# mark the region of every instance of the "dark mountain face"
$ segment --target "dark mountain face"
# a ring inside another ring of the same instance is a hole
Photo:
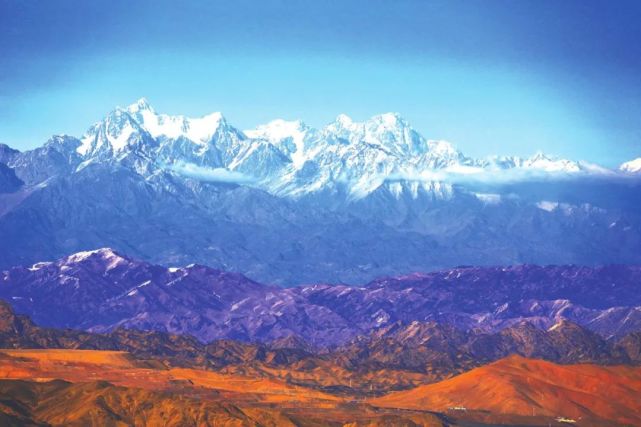
[[[523,266],[500,268],[461,268],[439,272],[376,280],[363,287],[323,284],[286,288],[262,285],[236,273],[229,273],[194,264],[183,268],[168,268],[128,258],[110,249],[101,250],[78,253],[57,261],[7,269],[0,277],[0,296],[10,302],[19,313],[29,314],[38,323],[46,326],[75,328],[96,331],[107,331],[122,327],[192,335],[205,342],[222,338],[250,341],[271,341],[296,335],[314,346],[329,346],[347,342],[355,337],[395,323],[428,322],[451,325],[462,331],[477,330],[493,333],[526,320],[541,329],[550,329],[564,318],[607,337],[620,337],[641,328],[641,298],[638,287],[641,282],[641,267],[615,265],[595,268],[568,266]]]
[[[0,193],[12,193],[16,191],[24,184],[15,174],[14,170],[10,168],[3,163],[0,163]]]
[[[376,277],[447,268],[459,265],[504,265],[528,263],[545,264],[555,263],[570,264],[641,263],[641,222],[637,212],[590,207],[544,210],[533,204],[510,200],[497,205],[487,205],[471,195],[459,192],[446,201],[425,198],[397,200],[386,188],[379,191],[387,195],[381,199],[377,193],[353,203],[335,195],[319,194],[296,200],[277,197],[259,189],[231,184],[201,182],[162,172],[146,178],[122,165],[90,164],[72,174],[59,174],[49,178],[46,185],[24,187],[9,196],[0,194],[0,236],[6,244],[0,247],[0,268],[64,256],[69,253],[109,246],[142,259],[167,265],[197,263],[239,272],[259,281],[288,285],[321,282],[363,283]]]
[[[16,157],[20,155],[20,151],[12,148],[5,144],[1,143],[0,144],[0,163],[8,164],[11,161]]]

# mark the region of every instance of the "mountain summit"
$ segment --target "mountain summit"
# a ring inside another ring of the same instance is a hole
[[[425,139],[398,113],[384,113],[360,122],[344,115],[318,130],[300,121],[275,120],[251,130],[239,131],[220,112],[194,118],[158,113],[144,98],[129,106],[116,108],[79,138],[56,135],[36,149],[20,152],[0,144],[0,253],[0,267],[27,264],[108,246],[141,259],[168,265],[198,263],[239,272],[265,282],[290,285],[322,281],[357,283],[377,277],[467,264],[472,265],[641,263],[641,215],[638,208],[641,195],[635,173],[609,171],[588,163],[559,159],[540,153],[528,159],[511,156],[477,159],[467,156],[447,141]]]
[[[444,176],[436,177],[433,171],[445,171],[449,174],[491,173],[511,169],[538,171],[542,173],[575,173],[589,171],[579,163],[563,159],[556,159],[540,153],[529,159],[516,158],[474,159],[467,157],[447,141],[426,140],[398,113],[378,114],[363,122],[357,122],[342,113],[335,121],[320,129],[311,128],[300,121],[275,120],[252,130],[240,131],[228,123],[222,114],[218,112],[195,118],[157,113],[144,97],[125,108],[118,107],[89,129],[67,156],[75,163],[72,167],[98,163],[115,163],[129,167],[146,177],[165,170],[201,179],[212,179],[222,170],[244,176],[242,182],[253,182],[258,187],[278,196],[299,197],[316,192],[341,188],[354,199],[364,198],[389,181],[417,181],[414,185],[435,196],[431,182],[443,180]]]

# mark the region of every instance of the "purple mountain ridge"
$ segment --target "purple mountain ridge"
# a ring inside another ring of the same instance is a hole
[[[42,262],[29,267],[15,267],[0,273],[0,297],[8,301],[18,313],[29,314],[38,325],[103,332],[121,327],[192,335],[205,342],[222,338],[264,342],[296,336],[315,346],[335,346],[393,324],[410,324],[414,321],[447,324],[462,330],[494,332],[525,322],[547,331],[562,320],[569,320],[606,338],[621,337],[632,331],[641,330],[641,267],[617,265],[596,267],[562,266],[463,267],[436,272],[377,279],[363,286],[316,284],[285,288],[258,283],[241,275],[194,264],[179,268],[170,268],[139,261],[106,248],[71,255],[53,262]]]

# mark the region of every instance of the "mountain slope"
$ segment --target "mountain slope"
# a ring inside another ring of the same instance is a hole
[[[544,264],[555,263],[589,265],[613,263],[641,264],[641,215],[637,207],[641,199],[641,183],[632,175],[603,170],[593,165],[537,154],[528,160],[515,157],[471,159],[447,142],[426,139],[398,114],[386,112],[359,123],[343,115],[318,130],[299,122],[274,121],[250,131],[238,131],[219,112],[195,119],[158,113],[143,99],[129,107],[116,109],[78,138],[57,135],[38,148],[21,153],[1,145],[0,158],[25,184],[11,193],[0,193],[0,258],[0,268],[57,258],[69,253],[109,246],[149,261],[167,264],[199,263],[244,273],[255,280],[286,285],[321,282],[361,283],[376,277],[468,265]]]
[[[519,266],[500,268],[461,268],[432,273],[380,279],[361,287],[319,284],[286,289],[257,283],[241,275],[198,265],[169,268],[132,259],[110,249],[73,254],[54,262],[39,263],[29,267],[15,267],[0,274],[0,296],[10,302],[17,312],[31,315],[37,323],[45,326],[68,327],[97,331],[108,331],[118,327],[155,330],[193,335],[203,341],[219,338],[228,338],[246,341],[269,341],[294,335],[303,338],[312,345],[324,346],[343,343],[375,329],[398,322],[406,324],[412,321],[446,323],[462,330],[478,329],[494,332],[526,320],[546,330],[566,319],[594,330],[606,337],[620,337],[641,328],[641,298],[637,289],[641,273],[640,267],[614,265],[595,268],[568,266]]]
[[[68,426],[111,425],[165,425],[170,426],[199,425],[258,425],[258,421],[235,406],[203,401],[178,395],[120,387],[103,382],[83,383],[73,384],[63,381],[55,381],[43,383],[14,380],[1,380],[0,385],[0,395],[3,403],[0,407],[0,420],[5,425],[64,425]],[[270,416],[267,412],[264,417],[286,425],[286,419],[276,414]]]
[[[637,425],[641,423],[641,402],[637,397],[641,391],[641,369],[622,366],[604,367],[589,365],[578,365],[562,366],[542,361],[513,356],[435,384],[428,385],[370,400],[372,404],[379,406],[445,411],[454,407],[463,407],[469,410],[489,411],[496,414],[535,415],[552,418],[559,417],[582,419],[581,425],[607,425],[606,419],[623,424]]]
[[[0,163],[0,193],[9,193],[14,192],[24,184],[15,174],[14,170],[6,166],[4,163]]]

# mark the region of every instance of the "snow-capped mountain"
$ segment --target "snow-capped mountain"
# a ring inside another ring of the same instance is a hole
[[[495,156],[489,157],[486,161],[481,163],[483,166],[492,170],[503,170],[517,168],[529,170],[535,170],[552,173],[558,172],[575,173],[583,170],[582,164],[579,162],[551,157],[541,152],[537,152],[535,155],[529,158],[524,158],[513,156]]]
[[[623,172],[630,173],[637,173],[641,172],[641,157],[624,163],[620,165],[619,170]]]
[[[533,158],[499,157],[478,160],[467,157],[446,141],[427,140],[412,128],[399,114],[391,113],[377,115],[363,122],[357,122],[345,115],[340,115],[331,123],[321,129],[314,129],[299,121],[276,120],[243,132],[230,125],[220,112],[196,118],[158,114],[144,98],[125,108],[117,108],[101,121],[92,126],[80,140],[74,154],[80,157],[79,167],[101,162],[116,162],[130,167],[143,176],[149,176],[164,170],[212,179],[210,172],[220,170],[242,174],[244,183],[252,182],[256,186],[278,196],[300,197],[314,192],[341,189],[353,199],[362,198],[385,185],[395,194],[407,191],[415,196],[422,191],[438,195],[452,192],[433,193],[436,181],[439,188],[451,188],[442,172],[451,175],[470,175],[482,173],[495,173],[506,170],[538,171],[542,173],[574,173],[595,171],[578,162],[553,158],[538,152]]]
[[[605,170],[597,166],[538,154],[528,159],[514,157],[470,158],[445,141],[430,140],[417,133],[399,114],[380,114],[360,123],[342,115],[318,130],[299,121],[276,120],[251,130],[238,131],[219,112],[198,118],[158,114],[144,99],[128,107],[115,109],[80,138],[57,135],[35,150],[20,152],[0,144],[0,157],[7,183],[0,194],[0,268],[58,257],[74,252],[109,246],[148,261],[171,264],[196,262],[243,273],[257,280],[290,285],[320,281],[358,283],[378,276],[462,265],[547,264],[641,263],[640,185],[625,173]]]

